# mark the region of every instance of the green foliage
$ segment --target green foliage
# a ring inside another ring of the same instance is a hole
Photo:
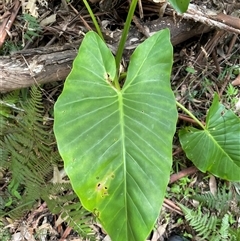
[[[204,214],[202,212],[200,208],[196,211],[194,211],[180,204],[179,204],[184,214],[186,219],[189,223],[189,224],[196,232],[198,237],[201,237],[201,240],[215,241],[224,240],[224,241],[235,240],[236,236],[235,235],[230,233],[231,232],[230,230],[229,215],[225,214],[221,220],[217,216],[212,213],[208,212]]]
[[[240,65],[234,65],[232,69],[232,73],[236,76],[240,74]]]
[[[226,90],[226,93],[224,97],[225,97],[226,101],[227,104],[228,102],[230,109],[233,109],[234,111],[235,107],[235,103],[236,104],[238,100],[237,96],[238,92],[238,89],[231,84],[229,84]]]
[[[191,0],[168,0],[172,6],[177,12],[182,13],[186,12],[188,8],[190,1]]]
[[[169,80],[171,64],[171,56],[167,54],[166,41],[162,32],[151,37],[138,47],[132,55],[123,87],[119,85],[121,75],[119,68],[126,37],[137,1],[133,0],[131,4],[128,16],[115,60],[110,51],[99,37],[93,33],[87,33],[80,47],[78,55],[74,62],[72,70],[66,81],[63,92],[60,96],[55,106],[55,121],[54,128],[60,152],[64,160],[66,170],[75,191],[85,207],[96,215],[113,240],[144,240],[152,228],[162,203],[169,172],[168,165],[170,157],[167,153],[171,146],[169,142],[173,134],[175,118],[173,112],[170,86],[166,87],[164,80]],[[211,143],[210,147],[200,143],[199,139],[195,142],[195,135],[191,140],[191,135],[202,131],[192,128],[187,128],[180,132],[180,139],[187,156],[192,160],[200,170],[210,171],[221,178],[239,180],[239,163],[236,149],[229,147],[229,143],[239,144],[239,138],[235,137],[239,130],[239,120],[219,104],[216,96],[207,119],[209,126],[205,127],[187,110],[180,103],[176,103],[200,124],[204,137]],[[182,12],[187,10],[189,1],[170,1],[177,11]],[[204,222],[216,226],[217,219],[205,215]],[[194,148],[200,149],[204,156],[197,160],[198,155]],[[206,158],[205,150],[212,150],[210,158]],[[225,227],[223,222],[221,237],[225,238]],[[230,127],[230,122],[234,126],[226,135],[226,128]],[[161,175],[161,183],[159,183],[159,175]],[[160,89],[158,83],[163,83]],[[199,231],[205,231],[201,226]],[[229,163],[233,166],[226,168]],[[158,161],[160,156],[163,161]],[[219,167],[219,162],[224,168]],[[144,207],[141,203],[145,200]]]
[[[171,169],[171,153],[172,139],[175,129],[177,115],[174,96],[171,90],[169,81],[172,63],[172,47],[170,43],[169,30],[163,30],[149,38],[134,51],[130,61],[125,82],[121,90],[116,89],[112,82],[116,73],[116,67],[114,59],[110,51],[98,35],[93,32],[87,33],[80,47],[78,55],[74,62],[72,70],[65,83],[64,90],[55,104],[54,125],[54,130],[57,140],[60,153],[65,163],[65,169],[70,178],[74,189],[85,208],[94,213],[113,240],[145,240],[152,229],[157,218],[163,201]]]
[[[64,183],[58,183],[54,184],[48,183],[47,188],[42,191],[42,199],[46,201],[48,207],[52,214],[60,214],[62,219],[66,221],[68,224],[70,226],[83,237],[87,237],[91,240],[94,239],[94,235],[93,231],[90,227],[93,218],[88,211],[83,208],[77,197],[75,193],[68,191],[72,189],[71,184],[66,182]],[[66,194],[63,192],[68,192]]]
[[[186,72],[193,74],[197,73],[196,72],[196,71],[193,67],[189,66],[188,66],[185,68]]]
[[[0,57],[1,55],[3,56],[7,55],[12,52],[15,51],[22,49],[22,48],[21,44],[15,44],[14,42],[10,41],[5,41],[1,48],[0,49]]]
[[[206,126],[202,126],[204,130],[200,130],[192,127],[187,127],[179,131],[179,136],[181,144],[188,158],[195,164],[197,168],[203,172],[209,171],[216,176],[226,180],[236,181],[240,180],[240,154],[239,150],[240,142],[240,119],[231,110],[227,110],[219,101],[218,96],[216,95],[207,115],[206,122]]]
[[[191,186],[190,188],[189,185],[191,181],[192,180],[187,177],[184,177],[180,179],[177,181],[179,182],[173,183],[170,185],[170,195],[172,195],[172,193],[175,198],[180,199],[183,195],[186,199],[192,195],[193,190]]]
[[[237,95],[238,93],[238,89],[233,86],[234,85],[229,84],[227,88],[226,93],[227,97],[230,98]]]
[[[49,163],[52,164],[51,160],[47,161],[43,161],[49,158],[50,149],[49,136],[45,126],[41,123],[43,122],[42,117],[43,108],[41,105],[41,94],[36,88],[32,90],[31,98],[25,106],[25,111],[18,113],[15,125],[5,134],[3,139],[5,148],[8,150],[10,158],[10,168],[12,172],[12,189],[21,183],[25,183],[27,190],[35,196],[39,196],[39,191],[37,187],[44,185],[47,176],[51,173],[51,169],[49,167]],[[26,193],[25,197],[28,198],[28,193]],[[21,169],[25,169],[22,172],[20,171]]]
[[[27,13],[26,13],[24,14],[23,15],[23,19],[27,24],[27,29],[25,33],[24,34],[24,38],[30,41],[32,41],[32,37],[34,37],[35,35],[35,37],[39,36],[39,34],[42,30],[40,25],[37,19],[33,16]]]
[[[240,194],[234,192],[233,196],[233,189],[228,189],[224,186],[222,189],[217,191],[216,196],[209,192],[202,194],[193,195],[192,198],[199,201],[200,205],[197,211],[189,209],[181,204],[179,204],[184,214],[186,219],[189,223],[192,228],[196,231],[197,235],[203,239],[200,240],[207,240],[211,241],[226,240],[226,241],[233,240],[238,240],[239,234],[239,229],[234,228],[233,225],[236,221],[234,220],[233,215],[239,216],[239,208],[240,202],[239,200]],[[203,213],[203,210],[209,210],[205,213]],[[237,211],[233,210],[235,205]]]
[[[12,92],[7,95],[3,96],[2,97],[0,100],[0,116],[6,117],[9,118],[14,118],[14,116],[12,114],[13,111],[22,111],[24,110],[16,106],[16,102],[17,104],[19,101],[19,91],[17,90]]]
[[[232,240],[235,241],[239,241],[240,239],[240,228],[236,229],[230,229],[229,232],[232,237],[233,237]]]
[[[11,179],[7,189],[3,191],[0,201],[0,216],[9,216],[13,219],[18,219],[27,211],[31,209],[36,200],[42,199],[47,202],[50,211],[59,214],[83,236],[93,235],[89,226],[90,220],[86,217],[89,213],[83,209],[75,193],[70,195],[67,193],[71,190],[71,184],[61,183],[53,184],[50,180],[53,175],[53,167],[58,164],[61,158],[57,152],[53,150],[57,148],[51,144],[55,142],[52,131],[49,125],[45,125],[44,114],[44,110],[41,98],[41,92],[34,86],[31,91],[31,97],[25,101],[21,101],[22,106],[20,106],[19,96],[16,93],[10,94],[1,99],[1,103],[4,108],[3,115],[0,115],[1,132],[0,139],[0,165],[3,171],[11,171]],[[17,95],[18,97],[18,103],[16,100]]]
[[[8,230],[8,229],[4,227],[4,225],[1,221],[0,219],[0,240],[3,241],[7,241],[11,240],[11,235]]]
[[[72,71],[67,80],[62,94],[55,107],[55,130],[60,150],[65,162],[65,167],[75,191],[87,209],[94,213],[114,240],[144,240],[152,229],[161,207],[169,177],[171,164],[171,144],[177,118],[174,98],[169,82],[172,62],[172,49],[169,39],[169,31],[164,30],[151,37],[137,48],[132,56],[123,86],[119,86],[119,69],[125,42],[137,1],[132,0],[127,20],[115,59],[101,39],[94,33],[88,33],[82,43]],[[50,180],[54,166],[58,164],[60,157],[51,145],[54,141],[53,134],[43,122],[44,111],[41,100],[41,94],[37,88],[33,88],[28,102],[18,107],[17,92],[0,101],[0,124],[2,128],[0,139],[0,167],[11,172],[11,181],[0,200],[1,215],[8,215],[17,219],[39,199],[46,201],[51,212],[58,214],[83,236],[93,235],[90,226],[92,218],[79,202],[76,194],[71,192],[71,185],[62,181],[53,184]],[[203,130],[188,127],[180,131],[180,141],[187,155],[201,171],[211,171],[215,175],[228,180],[240,180],[239,134],[240,128],[239,118],[219,104],[216,96],[208,113],[206,127],[200,124]],[[210,240],[239,240],[240,231],[230,228],[232,217],[226,213],[231,197],[225,191],[216,196],[207,194],[203,197],[194,197],[206,202],[209,208],[221,209],[222,220],[210,213],[203,214],[200,208],[196,213],[182,206],[187,219],[202,238],[210,237]],[[40,33],[41,29],[37,19],[26,13],[23,18],[28,24],[24,38],[29,40]],[[189,0],[182,1],[168,0],[177,11],[183,14],[188,8]],[[229,99],[236,94],[235,88],[229,86],[226,95]],[[100,36],[100,29],[94,16],[86,1],[85,2]],[[194,74],[194,69],[188,67],[185,71]],[[193,92],[191,98],[198,94]],[[175,189],[179,194],[180,190]]]
[[[211,192],[207,192],[203,194],[196,194],[192,196],[192,198],[198,201],[204,206],[219,213],[220,216],[228,211],[233,197],[232,196],[232,192],[227,190],[225,187],[221,189],[223,190],[218,190],[217,194],[215,195],[214,196]]]

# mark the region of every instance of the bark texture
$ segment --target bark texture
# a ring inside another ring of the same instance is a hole
[[[5,92],[17,89],[28,87],[34,84],[41,84],[55,81],[64,80],[69,73],[70,72],[73,59],[76,57],[77,51],[77,46],[70,46],[69,44],[61,47],[46,47],[34,49],[30,49],[22,51],[16,52],[10,56],[5,56],[0,58],[0,92]]]
[[[4,93],[10,91],[17,89],[28,87],[34,84],[38,85],[49,82],[64,80],[70,72],[73,60],[76,56],[80,41],[78,43],[65,45],[60,47],[42,47],[35,49],[29,49],[16,52],[9,56],[0,57],[0,92]],[[193,22],[194,21],[177,18],[179,19],[166,19],[156,20],[148,23],[144,26],[148,28],[150,33],[155,32],[167,27],[171,30],[171,40],[173,45],[178,44],[190,38],[199,34],[199,35],[212,29],[203,24]],[[116,50],[117,46],[117,42],[111,46]],[[139,30],[134,30],[139,34],[140,34]],[[127,49],[128,42],[127,41],[126,47]],[[131,36],[131,31],[128,35]],[[131,43],[129,43],[130,47]]]

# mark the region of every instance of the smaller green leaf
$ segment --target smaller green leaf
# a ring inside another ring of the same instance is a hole
[[[194,68],[189,66],[188,67],[187,66],[185,70],[189,73],[192,74],[193,74],[197,73],[196,72]]]
[[[217,94],[214,98],[213,103],[208,112],[206,120],[206,126],[204,130],[200,130],[192,127],[188,127],[180,130],[179,135],[180,141],[184,151],[185,151],[188,158],[195,164],[197,168],[203,172],[209,171],[216,176],[226,180],[235,181],[240,181],[240,119],[231,110],[227,110],[224,105],[220,104]]]
[[[169,0],[170,3],[175,10],[180,13],[183,13],[187,11],[190,1],[191,0]]]

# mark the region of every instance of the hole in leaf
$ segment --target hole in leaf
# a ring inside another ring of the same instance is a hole
[[[102,187],[101,183],[98,183],[96,188],[98,189],[96,190],[101,190],[102,188]]]
[[[106,73],[105,77],[104,77],[108,83],[112,85],[113,80],[111,79],[109,73]]]

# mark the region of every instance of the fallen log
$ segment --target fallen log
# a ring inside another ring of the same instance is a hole
[[[69,73],[71,69],[72,62],[75,57],[77,53],[77,46],[66,45],[61,47],[42,47],[35,49],[28,49],[23,51],[19,51],[14,53],[10,56],[5,56],[0,58],[0,92],[5,92],[17,89],[28,87],[34,84],[38,84],[37,85],[50,82],[64,80]]]
[[[80,44],[80,40],[79,43],[69,44],[59,47],[41,47],[34,49],[27,49],[13,53],[9,56],[0,57],[0,92],[4,93],[10,91],[17,89],[28,87],[34,84],[40,85],[45,83],[63,80],[67,77],[71,69],[73,59],[76,57],[78,48]],[[210,31],[211,28],[203,24],[192,21],[179,18],[174,20],[168,17],[164,19],[148,22],[145,27],[149,28],[150,34],[164,28],[169,27],[171,34],[171,40],[174,46],[194,36]],[[134,31],[139,35],[139,29]],[[113,48],[109,47],[115,52],[116,46]],[[138,36],[139,40],[138,45],[142,37]],[[128,36],[132,36],[130,32]],[[126,48],[128,48],[127,43],[126,44]],[[128,46],[132,45],[130,42]]]
[[[0,57],[0,93],[22,88],[28,87],[34,84],[41,84],[65,79],[71,70],[72,62],[76,55],[80,42],[77,43],[69,44],[59,47],[42,47],[35,49],[27,49],[13,53],[9,56]],[[190,4],[187,12],[179,16],[174,15],[148,22],[143,24],[136,19],[134,20],[135,26],[130,32],[128,40],[125,46],[127,50],[133,50],[142,40],[143,36],[148,37],[154,32],[164,28],[169,28],[171,33],[171,41],[173,45],[176,45],[183,42],[192,37],[208,32],[213,28],[221,29],[224,31],[240,34],[240,19],[236,17],[214,12],[193,4]],[[114,36],[113,39],[109,41],[109,46],[113,53],[116,52],[119,40],[116,40]],[[135,39],[133,44],[130,39]]]

